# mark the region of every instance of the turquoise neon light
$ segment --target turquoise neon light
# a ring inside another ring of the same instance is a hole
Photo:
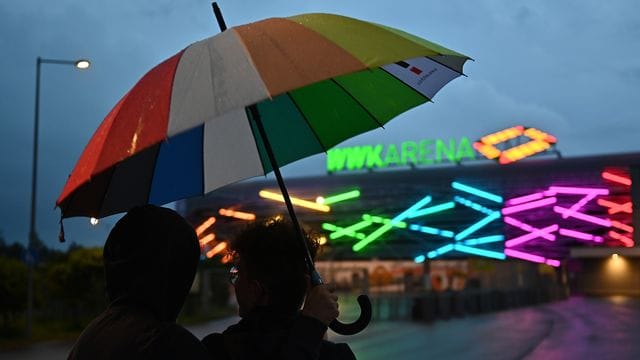
[[[385,218],[378,216],[374,216],[367,214],[363,214],[362,219],[368,221],[375,223],[384,224],[388,224],[392,222],[394,220],[386,218]],[[395,222],[394,226],[400,228],[407,228],[407,223],[402,221],[400,221],[396,223]]]
[[[351,191],[339,194],[324,198],[323,204],[328,205],[330,205],[339,202],[351,199],[358,198],[361,194],[359,190],[355,190]]]
[[[498,259],[502,260],[506,259],[506,255],[504,253],[493,251],[485,250],[459,244],[454,244],[454,250],[461,252],[469,253],[469,254],[481,256]]]
[[[504,241],[504,236],[502,235],[491,235],[493,236],[489,236],[473,239],[469,239],[464,241],[465,246],[466,245],[478,245]]]
[[[404,211],[392,219],[390,223],[385,224],[370,234],[364,239],[353,245],[352,249],[357,252],[361,250],[370,243],[374,241],[392,228],[399,222],[400,222],[407,218],[409,214],[421,208],[427,204],[432,200],[431,196],[426,196],[408,209]]]
[[[426,259],[427,258],[423,255],[420,255],[416,257],[415,256],[414,261],[416,263],[423,263]]]
[[[455,245],[451,244],[447,244],[433,251],[430,251],[427,255],[428,258],[432,259],[438,256],[453,250]]]
[[[438,235],[443,237],[452,238],[454,237],[454,233],[452,231],[442,230],[435,228],[413,224],[409,226],[409,229],[412,230],[421,232],[434,235]]]
[[[493,211],[492,213],[469,227],[455,236],[456,241],[462,240],[471,234],[475,232],[488,224],[493,221],[501,217],[500,211]]]
[[[472,209],[483,213],[487,215],[490,215],[495,210],[490,209],[460,196],[455,196],[453,200],[465,206],[472,208]]]
[[[408,217],[410,219],[435,213],[447,210],[455,207],[455,203],[453,202],[448,202],[438,205],[434,206],[424,209],[412,212]]]
[[[487,199],[488,200],[496,202],[501,204],[503,201],[502,197],[470,186],[462,184],[458,182],[452,182],[451,185],[454,189],[458,190]]]

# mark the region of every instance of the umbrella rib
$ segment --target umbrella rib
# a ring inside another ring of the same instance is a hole
[[[286,94],[294,105],[297,110],[303,118],[306,123],[307,123],[309,128],[313,134],[319,144],[325,153],[328,151],[327,147],[321,142],[320,138],[311,124],[311,123],[308,119],[304,113],[300,108],[289,92],[286,93]]]
[[[426,58],[448,69],[461,75],[467,77],[467,75],[443,63],[432,58],[428,56],[423,56]]]
[[[352,94],[345,88],[340,84],[333,78],[331,78],[331,81],[335,84],[341,89],[363,109],[371,118],[375,121],[376,125],[384,129],[384,125],[378,121],[378,119]]]

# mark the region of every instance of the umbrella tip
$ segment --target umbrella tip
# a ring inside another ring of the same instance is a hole
[[[59,220],[60,229],[58,237],[60,243],[64,243],[66,241],[65,236],[64,228],[63,223],[63,219],[61,214],[60,222]]]

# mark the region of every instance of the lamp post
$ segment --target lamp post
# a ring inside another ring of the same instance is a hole
[[[38,144],[39,122],[40,82],[41,66],[44,64],[71,65],[81,70],[88,69],[91,65],[89,61],[85,59],[73,60],[49,59],[38,57],[36,63],[36,84],[35,105],[34,128],[33,156],[32,167],[31,201],[30,216],[30,226],[27,250],[28,279],[27,300],[27,327],[26,331],[29,338],[31,338],[32,332],[33,310],[33,281],[34,251],[33,246],[37,237],[35,228],[36,216],[37,165],[38,159]]]

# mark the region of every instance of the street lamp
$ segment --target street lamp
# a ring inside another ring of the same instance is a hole
[[[90,68],[91,62],[85,59],[73,60],[49,59],[38,57],[36,64],[36,86],[35,105],[34,128],[33,158],[32,167],[31,206],[30,217],[30,225],[27,254],[28,276],[28,287],[27,291],[28,295],[27,304],[27,336],[31,339],[32,331],[33,309],[33,275],[34,259],[33,246],[37,236],[35,228],[36,214],[36,194],[38,150],[39,111],[40,93],[40,82],[41,64],[71,65],[82,70]]]

